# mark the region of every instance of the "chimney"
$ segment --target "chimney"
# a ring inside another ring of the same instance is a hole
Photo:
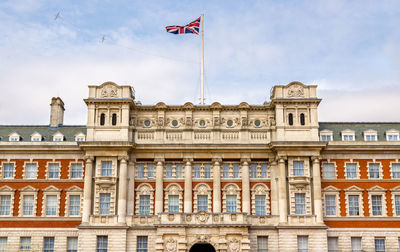
[[[64,108],[64,104],[60,97],[53,97],[50,106],[51,106],[50,117],[50,127],[57,127],[61,125],[63,125]]]

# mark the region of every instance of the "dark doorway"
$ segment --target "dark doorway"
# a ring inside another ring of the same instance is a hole
[[[216,252],[214,248],[211,244],[205,243],[198,243],[194,245],[193,245],[190,250],[189,252]]]

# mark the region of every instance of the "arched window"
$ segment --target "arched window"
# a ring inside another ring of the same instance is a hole
[[[198,184],[194,189],[194,212],[204,211],[206,212],[210,212],[212,211],[211,206],[212,197],[211,199],[212,190],[207,184],[201,183],[203,184]]]
[[[146,216],[151,215],[153,215],[154,205],[154,190],[150,184],[144,183],[139,185],[139,186],[136,190],[136,198],[135,211],[136,215]]]
[[[100,116],[100,125],[102,125],[102,127],[105,123],[105,115],[103,112]]]
[[[288,119],[289,125],[293,125],[293,114],[291,113],[288,114]]]
[[[222,191],[223,191],[223,212],[230,213],[236,213],[240,211],[241,207],[241,199],[240,197],[241,193],[240,188],[235,184],[231,183],[227,185],[226,185]]]
[[[164,210],[165,212],[174,213],[182,212],[183,206],[183,189],[177,184],[169,184],[164,190],[165,195],[164,200]]]
[[[262,216],[269,215],[270,213],[269,198],[269,191],[268,187],[264,184],[259,183],[254,186],[251,191],[252,203],[252,213],[253,215]]]
[[[301,125],[305,125],[305,117],[304,113],[301,113],[300,116],[300,123]]]
[[[114,113],[112,115],[112,124],[114,127],[117,123],[117,115],[118,114]]]

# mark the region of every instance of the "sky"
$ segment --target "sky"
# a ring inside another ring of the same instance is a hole
[[[149,106],[161,101],[170,104],[183,104],[188,101],[198,105],[200,94],[200,37],[192,34],[175,35],[165,32],[165,25],[184,25],[194,20],[204,13],[205,59],[205,89],[206,105],[216,101],[222,104],[238,104],[245,101],[251,104],[262,104],[270,99],[270,90],[275,85],[285,85],[293,81],[299,81],[307,85],[318,85],[317,96],[323,100],[319,106],[319,121],[400,121],[400,0],[384,1],[310,0],[277,1],[267,0],[226,1],[104,0],[75,1],[35,0],[0,0],[0,124],[49,124],[50,99],[55,96],[61,97],[65,104],[64,125],[85,125],[87,120],[87,110],[83,99],[88,96],[88,85],[99,85],[107,81],[133,86],[136,99]]]

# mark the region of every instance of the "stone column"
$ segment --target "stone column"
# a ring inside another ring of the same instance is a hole
[[[156,179],[155,198],[155,209],[154,214],[157,215],[162,212],[163,212],[163,168],[163,159],[156,159],[155,161],[157,162],[156,167],[156,175],[155,173]]]
[[[319,157],[312,157],[313,178],[313,185],[314,205],[314,213],[316,216],[316,222],[319,223],[323,223],[323,213],[322,206],[321,185],[320,164]]]
[[[270,171],[271,179],[270,177],[271,185],[271,189],[270,187],[271,193],[271,214],[274,215],[279,215],[279,210],[278,199],[279,195],[278,180],[278,172],[277,163],[274,159],[270,164]]]
[[[128,191],[127,202],[128,200],[127,207],[127,215],[134,215],[134,190],[135,192],[134,187],[135,180],[134,182],[135,170],[135,160],[131,160],[128,165]]]
[[[86,162],[85,169],[84,185],[83,206],[82,219],[82,223],[88,224],[90,219],[92,202],[92,186],[93,166],[93,162],[94,158],[90,156],[91,157],[85,157]]]
[[[185,183],[184,188],[185,186],[184,197],[184,213],[192,213],[192,188],[192,168],[191,163],[192,159],[184,159],[185,163]]]
[[[128,168],[127,170],[128,162],[128,157],[126,156],[122,156],[124,157],[120,157],[120,170],[119,177],[118,204],[118,223],[121,224],[126,224],[126,220],[127,200],[127,178]]]
[[[242,212],[250,215],[251,214],[250,197],[250,177],[249,166],[248,162],[251,160],[247,159],[242,159],[241,173],[242,177]]]
[[[213,169],[213,212],[216,213],[221,213],[221,168],[220,163],[223,161],[219,158],[214,158],[213,160],[214,164]]]
[[[280,223],[286,223],[287,221],[287,214],[288,216],[287,207],[287,199],[286,178],[286,170],[285,159],[281,157],[278,160],[278,166],[279,186],[279,205]]]

